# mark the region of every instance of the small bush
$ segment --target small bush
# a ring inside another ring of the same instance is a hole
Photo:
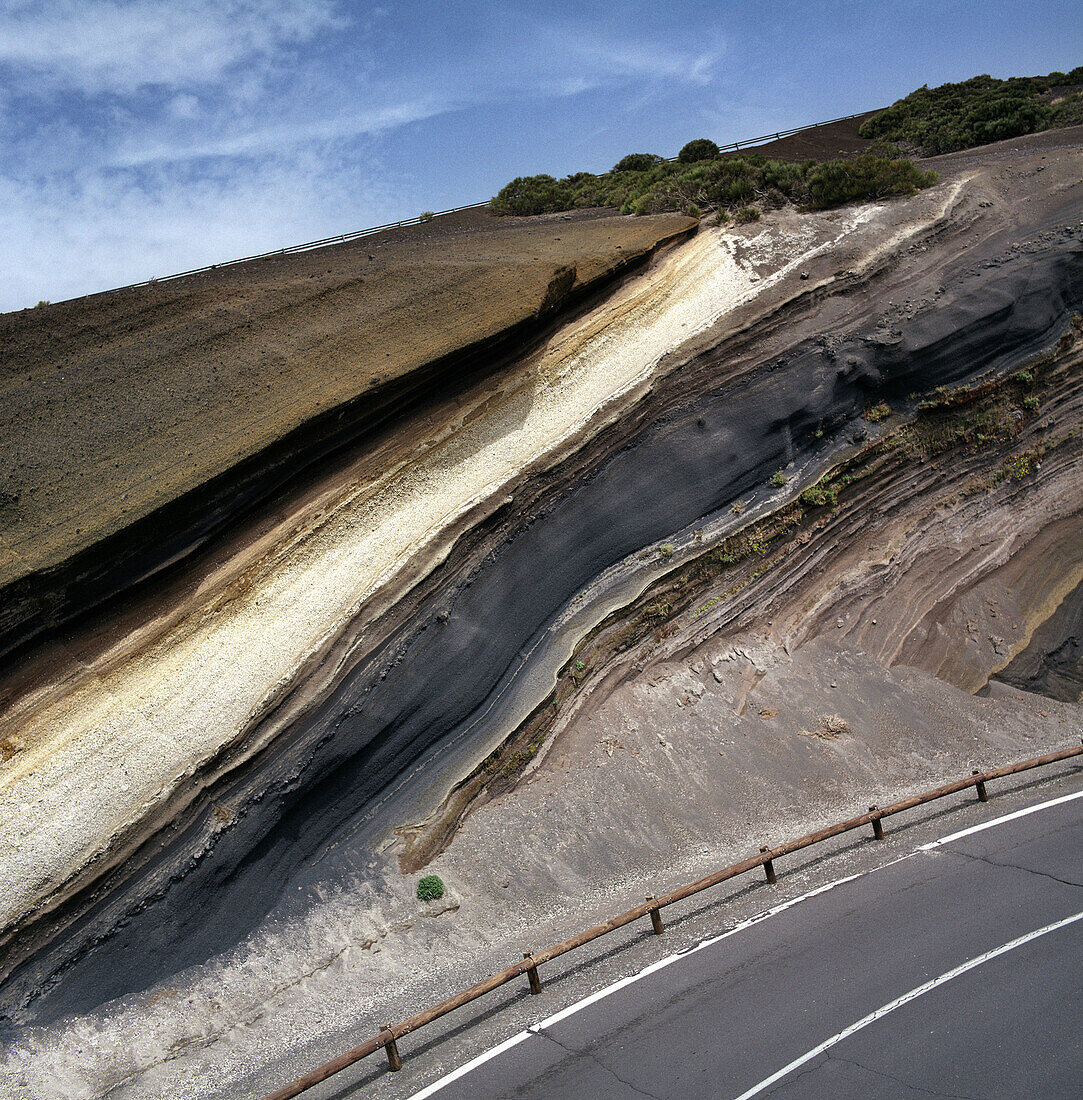
[[[506,185],[489,203],[494,213],[517,215],[521,216],[548,213],[571,208],[574,204],[570,186],[546,174],[527,177],[518,177]]]
[[[720,150],[717,144],[709,139],[702,138],[692,140],[684,145],[678,155],[678,161],[682,164],[689,164],[704,160],[716,158],[720,155]]]
[[[824,209],[850,202],[875,200],[897,195],[909,195],[936,182],[939,177],[935,172],[921,170],[908,160],[891,160],[866,153],[852,160],[836,160],[819,163],[810,167],[805,180],[811,208]]]
[[[761,213],[756,207],[744,206],[736,210],[735,219],[738,224],[750,223],[759,221],[761,217]]]
[[[625,156],[613,167],[612,172],[640,172],[647,171],[664,160],[661,156],[649,153],[633,153]]]
[[[770,484],[775,487],[782,487],[786,485],[788,480],[782,470],[779,470],[768,479]]]
[[[1026,410],[1032,412],[1036,411],[1039,407],[1039,401],[1037,397],[1033,396],[1028,396],[1024,398],[1023,405]]]
[[[892,408],[886,403],[880,403],[866,409],[864,415],[864,419],[874,423],[878,423],[886,419],[892,415]]]
[[[419,216],[419,221],[424,222],[431,221],[435,217],[435,213],[432,211],[423,211]]]
[[[421,878],[418,883],[417,894],[418,899],[424,902],[429,902],[441,899],[445,893],[445,887],[440,877],[436,875],[428,875]]]

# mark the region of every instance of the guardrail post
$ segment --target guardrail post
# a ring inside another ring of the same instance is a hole
[[[390,1023],[384,1023],[381,1028],[381,1032],[389,1033],[389,1038],[385,1045],[385,1049],[387,1056],[390,1070],[396,1072],[402,1069],[402,1061]]]
[[[983,803],[988,802],[988,797],[984,781],[979,779],[976,784],[976,788],[978,800]],[[973,769],[972,775],[977,775],[981,774],[977,769]]]
[[[869,806],[869,812],[877,815],[872,819],[872,823],[874,838],[878,840],[884,839],[884,833],[879,813],[875,804]]]
[[[651,907],[649,912],[653,930],[655,935],[662,935],[664,932],[664,925],[660,914],[660,910],[656,907]],[[649,902],[654,900],[654,895],[647,895],[645,899]]]
[[[766,881],[770,884],[775,884],[777,880],[773,865],[772,859],[765,859],[762,864],[766,877]],[[761,854],[766,853],[769,849],[762,845],[760,849]]]
[[[531,995],[539,995],[542,991],[540,980],[537,967],[532,960],[532,953],[528,951],[524,953],[524,959],[531,960],[531,965],[528,966],[526,971],[529,983],[529,991]]]

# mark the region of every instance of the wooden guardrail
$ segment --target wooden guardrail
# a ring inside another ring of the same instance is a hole
[[[664,933],[661,909],[762,866],[768,883],[778,881],[773,861],[849,831],[871,825],[875,840],[884,839],[883,819],[973,787],[980,802],[988,801],[987,782],[1082,755],[1083,744],[984,772],[975,770],[970,776],[882,807],[870,806],[868,812],[772,848],[762,847],[758,854],[667,893],[649,897],[643,903],[540,952],[525,953],[523,960],[397,1024],[385,1024],[379,1034],[267,1096],[264,1100],[289,1100],[383,1047],[392,1071],[401,1069],[402,1063],[397,1040],[525,975],[532,995],[541,993],[539,967],[635,921],[649,917],[655,935]]]
[[[418,216],[266,252],[242,257],[150,279],[75,297],[65,301],[75,301],[105,293],[114,293],[158,284],[193,275],[203,274],[255,260],[268,259],[348,242],[378,233],[422,223],[445,215],[488,206],[488,200],[445,210],[427,213]],[[792,128],[720,146],[721,152],[737,151],[800,133],[818,127],[859,117],[866,111]],[[676,161],[675,157],[665,159],[671,162]]]

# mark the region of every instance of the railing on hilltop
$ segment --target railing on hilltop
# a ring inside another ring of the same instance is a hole
[[[489,200],[447,209],[343,234],[326,237],[318,240],[225,261],[86,294],[63,300],[69,302],[95,296],[151,286],[189,276],[208,273],[252,261],[278,257],[348,242],[379,233],[422,223],[446,215],[487,206]],[[866,111],[792,128],[720,146],[721,152],[738,151],[820,127],[859,117]],[[664,158],[668,162],[675,162],[677,158]]]

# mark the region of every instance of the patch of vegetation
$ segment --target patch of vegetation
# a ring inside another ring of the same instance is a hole
[[[665,159],[659,155],[648,153],[633,153],[625,156],[611,169],[611,173],[626,172],[639,172],[648,171]]]
[[[445,893],[445,885],[439,876],[434,874],[422,877],[419,881],[417,887],[417,898],[425,903],[441,899]]]
[[[668,558],[672,556],[675,551],[675,548],[673,544],[668,542],[661,545],[660,549],[660,553],[663,558]]]
[[[699,138],[686,143],[678,153],[678,161],[684,165],[717,158],[720,154],[719,146],[711,140],[706,138]]]
[[[837,506],[839,486],[830,484],[829,480],[825,478],[804,490],[799,497],[800,502],[806,506],[812,507]]]
[[[528,215],[591,207],[614,207],[637,216],[677,211],[698,217],[704,209],[718,209],[716,224],[723,224],[734,216],[746,222],[759,218],[761,209],[777,208],[789,203],[808,209],[823,209],[855,201],[868,201],[896,195],[906,195],[937,182],[936,173],[922,171],[909,161],[871,153],[851,159],[799,164],[767,160],[763,155],[750,151],[737,156],[714,156],[690,161],[644,160],[649,154],[630,154],[606,174],[576,173],[559,180],[547,174],[513,179],[489,203],[495,214]]]
[[[1027,77],[1002,80],[984,74],[959,83],[945,84],[935,88],[921,87],[865,122],[859,130],[860,137],[903,143],[928,156],[974,147],[1058,126],[1072,125],[1083,120],[1083,97],[1077,92],[1063,94],[1062,88],[1083,84],[1082,65],[1068,73],[1055,72],[1043,77]]]
[[[769,480],[770,484],[775,487],[784,487],[787,483],[788,479],[782,470],[778,470],[773,474]]]
[[[423,211],[419,216],[419,221],[423,222],[427,222],[432,220],[435,216],[435,212],[431,211]]]
[[[879,423],[891,416],[893,412],[889,404],[883,402],[865,409],[864,419],[874,423]]]
[[[1023,405],[1026,410],[1030,412],[1036,412],[1039,407],[1039,401],[1037,397],[1033,396],[1026,396],[1023,401]]]

